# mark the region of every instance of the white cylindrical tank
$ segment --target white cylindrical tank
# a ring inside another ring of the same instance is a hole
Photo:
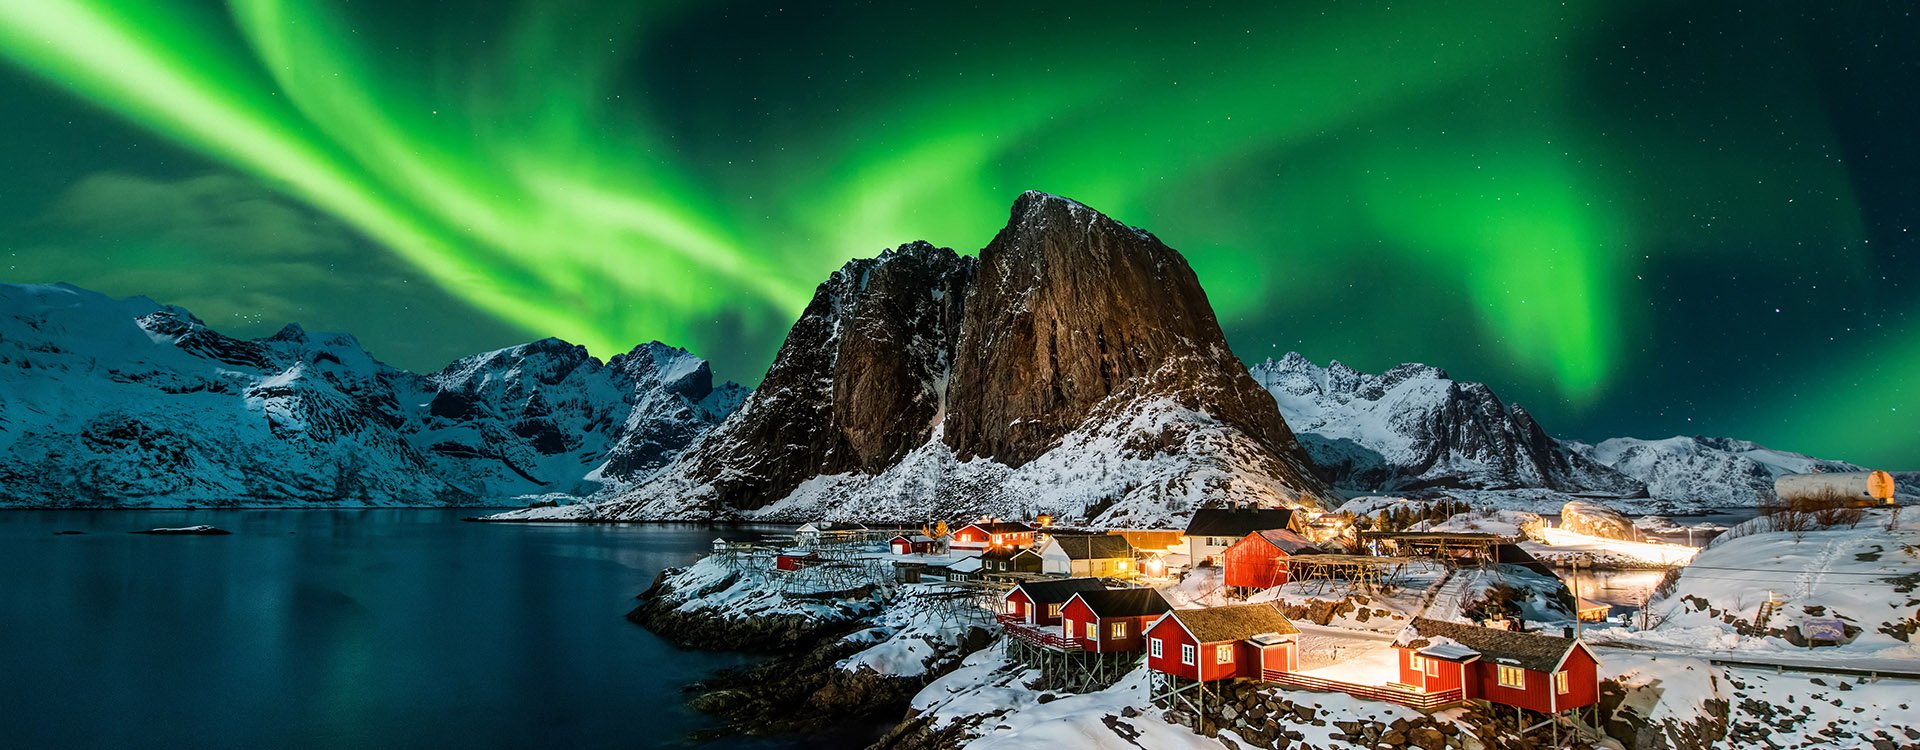
[[[1894,496],[1894,480],[1887,471],[1875,471],[1790,474],[1780,476],[1775,479],[1775,493],[1783,502],[1798,499],[1818,499],[1826,496],[1835,495],[1867,501],[1885,502]]]

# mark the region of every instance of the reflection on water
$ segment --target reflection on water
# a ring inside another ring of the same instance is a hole
[[[1644,602],[1666,573],[1666,570],[1595,570],[1584,568],[1577,572],[1564,568],[1557,568],[1556,572],[1581,599],[1615,605],[1614,614],[1625,612],[1620,607],[1637,608]]]
[[[671,747],[710,721],[684,708],[679,686],[746,657],[679,651],[621,618],[660,568],[688,563],[708,548],[716,530],[700,526],[498,525],[457,522],[462,510],[303,510],[299,511],[8,511],[0,520],[0,722],[7,747]],[[201,523],[233,530],[225,537],[158,537],[126,534],[136,529]],[[735,741],[728,746],[779,747]],[[88,534],[55,536],[67,528]]]

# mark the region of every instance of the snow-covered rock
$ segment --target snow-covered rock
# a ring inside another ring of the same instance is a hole
[[[1644,485],[1567,448],[1548,435],[1522,406],[1505,404],[1486,384],[1453,380],[1443,369],[1419,364],[1403,364],[1380,374],[1361,373],[1337,361],[1322,368],[1296,352],[1255,365],[1251,374],[1272,396],[1316,464],[1342,487],[1359,490],[1406,491],[1429,489],[1545,489],[1566,492],[1600,492],[1629,497],[1644,494]]]
[[[1693,507],[1751,507],[1765,504],[1774,498],[1774,481],[1779,475],[1823,471],[1858,471],[1862,468],[1845,462],[1820,459],[1801,454],[1769,449],[1752,442],[1728,438],[1677,436],[1658,440],[1615,438],[1592,445],[1568,442],[1570,449],[1645,483],[1652,497],[1674,500]]]
[[[244,341],[215,332],[186,310],[139,298],[118,300],[67,285],[0,285],[0,505],[96,507],[464,504],[554,492],[580,494],[598,489],[592,475],[606,465],[637,475],[663,464],[739,402],[742,390],[732,384],[714,387],[706,363],[681,350],[649,343],[604,365],[577,346],[550,339],[466,358],[433,375],[418,375],[379,362],[348,335],[309,332],[291,324],[270,337]]]

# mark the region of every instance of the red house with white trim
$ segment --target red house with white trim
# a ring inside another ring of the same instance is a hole
[[[1478,700],[1550,714],[1593,705],[1598,699],[1597,659],[1580,639],[1510,631],[1416,617],[1400,634],[1393,645],[1400,651],[1401,682],[1430,693],[1461,688],[1463,699]]]
[[[1065,604],[1077,593],[1105,590],[1105,586],[1096,578],[1071,578],[1027,581],[1018,584],[1004,596],[1001,616],[1009,622],[1037,626],[1059,625]]]
[[[936,550],[937,541],[927,536],[919,534],[909,535],[902,534],[889,540],[889,546],[892,552],[897,555],[920,554],[931,554]]]
[[[1148,667],[1155,671],[1185,679],[1205,682],[1243,677],[1261,679],[1267,671],[1290,672],[1298,669],[1298,629],[1272,604],[1263,603],[1170,611],[1153,622],[1147,629]]]
[[[1286,584],[1290,578],[1289,557],[1298,554],[1313,554],[1322,552],[1305,537],[1289,529],[1252,531],[1221,553],[1225,585],[1229,587],[1248,589],[1266,589]]]
[[[1026,524],[1017,522],[975,522],[955,531],[949,537],[949,549],[956,551],[981,551],[991,548],[1007,547],[1014,548],[1024,548],[1033,546],[1035,530]]]
[[[1141,651],[1145,646],[1144,630],[1156,619],[1172,609],[1158,591],[1150,588],[1129,588],[1077,592],[1063,607],[1061,623],[1065,637],[1081,639],[1083,650],[1104,653]]]

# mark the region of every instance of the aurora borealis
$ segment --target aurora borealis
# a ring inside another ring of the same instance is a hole
[[[755,380],[816,283],[845,260],[918,238],[972,252],[987,242],[1014,196],[1030,187],[1073,197],[1157,234],[1192,260],[1239,354],[1252,360],[1292,350],[1369,369],[1420,360],[1490,384],[1566,437],[1735,435],[1781,448],[1905,469],[1919,468],[1920,214],[1920,22],[1898,3],[1852,3],[1829,9],[1631,2],[1318,2],[1215,5],[1060,3],[921,8],[859,3],[445,2],[0,0],[9,174],[0,178],[0,230],[8,281],[70,283],[182,304],[233,333],[265,334],[287,320],[353,332],[380,357],[417,369],[533,337],[556,335],[608,356],[652,338],[691,348],[731,379]]]

